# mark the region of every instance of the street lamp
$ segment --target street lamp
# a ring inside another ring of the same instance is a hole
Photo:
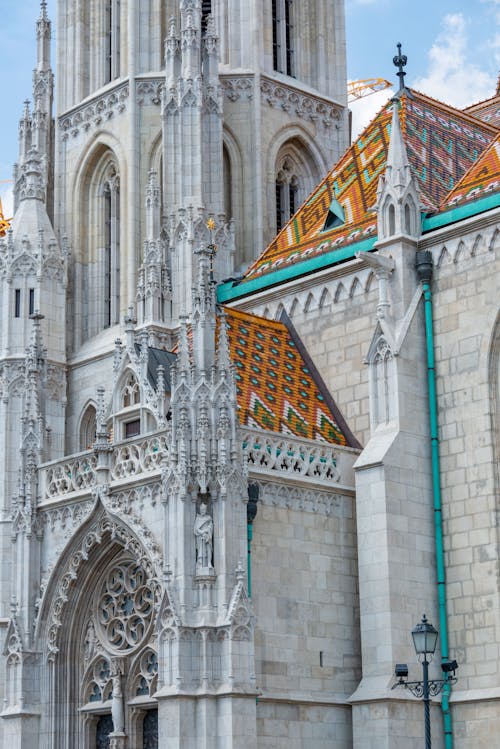
[[[411,633],[417,657],[421,661],[423,670],[423,681],[407,681],[408,673],[408,664],[396,664],[395,673],[397,681],[391,689],[402,686],[408,689],[417,697],[423,699],[424,703],[425,735],[425,749],[431,749],[430,702],[430,697],[438,695],[446,683],[452,684],[456,682],[455,672],[458,667],[456,660],[443,662],[441,666],[445,675],[444,679],[429,680],[428,669],[436,648],[438,632],[428,621],[424,613],[421,621],[414,628]]]

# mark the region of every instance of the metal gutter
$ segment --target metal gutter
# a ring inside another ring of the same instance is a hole
[[[430,251],[418,251],[416,265],[418,277],[422,285],[424,299],[429,405],[430,435],[431,439],[432,481],[434,519],[439,619],[439,628],[441,640],[441,659],[442,663],[449,661],[448,626],[446,599],[446,582],[443,537],[442,510],[437,403],[435,367],[432,296],[430,283],[432,278],[432,255]],[[445,749],[453,749],[453,734],[452,721],[449,702],[451,690],[451,685],[448,680],[449,672],[442,671],[445,682],[442,694],[441,706],[443,717],[444,741]]]

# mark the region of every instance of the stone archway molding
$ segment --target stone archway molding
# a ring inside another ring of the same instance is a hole
[[[76,584],[80,571],[94,549],[102,544],[106,538],[118,543],[133,556],[144,569],[152,582],[156,584],[156,598],[158,603],[161,595],[162,559],[158,546],[147,539],[148,534],[146,528],[142,539],[142,525],[136,521],[134,530],[119,516],[103,504],[101,492],[97,492],[96,502],[91,514],[68,543],[42,592],[35,629],[35,639],[43,644],[43,648],[49,661],[54,659],[59,650],[59,637],[64,618],[64,610],[70,599],[72,590]]]

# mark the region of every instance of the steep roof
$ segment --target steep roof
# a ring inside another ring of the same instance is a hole
[[[376,218],[373,211],[379,177],[385,170],[390,136],[392,103],[387,103],[269,246],[245,273],[242,284],[325,253],[334,252],[376,235]],[[402,93],[399,105],[399,116],[410,163],[418,179],[422,206],[429,212],[438,210],[449,192],[494,138],[498,129],[472,115],[449,106],[415,91]],[[345,223],[339,225],[334,221],[331,228],[325,228],[327,218],[339,203],[345,214]]]
[[[300,341],[290,321],[284,316],[283,321],[274,321],[227,307],[226,314],[231,359],[235,367],[239,420],[242,425],[340,445],[359,446],[343,419],[314,365]]]
[[[477,161],[465,174],[447,196],[441,207],[444,210],[482,198],[494,193],[500,192],[500,133]]]

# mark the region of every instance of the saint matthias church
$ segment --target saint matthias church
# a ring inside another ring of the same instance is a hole
[[[51,59],[51,20],[44,0],[33,33],[33,92],[21,115],[14,178],[15,216],[0,238],[0,746],[17,749],[421,749],[424,732],[422,701],[395,685],[394,665],[408,663],[410,682],[423,678],[410,634],[424,614],[440,634],[429,677],[443,688],[430,702],[432,740],[439,749],[497,747],[500,733],[500,592],[499,588],[500,440],[500,92],[461,111],[414,89],[402,50],[396,56],[397,94],[351,144],[347,100],[344,5],[342,0],[58,0],[55,61]]]

